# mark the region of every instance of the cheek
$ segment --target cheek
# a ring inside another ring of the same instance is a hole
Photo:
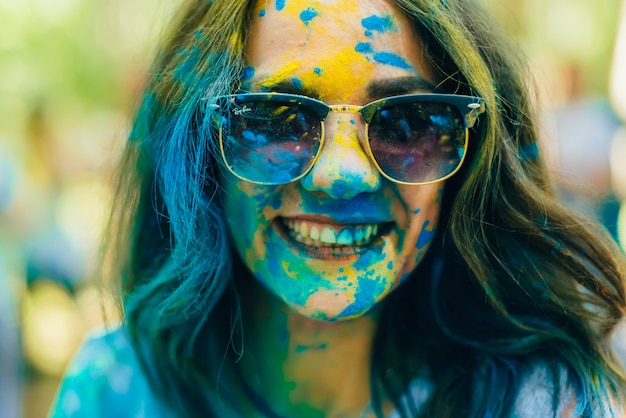
[[[269,222],[265,216],[268,209],[276,205],[275,198],[276,195],[270,187],[260,186],[256,186],[245,182],[229,179],[223,184],[225,194],[224,201],[225,212],[232,237],[237,247],[240,252],[252,247],[256,239],[256,236],[264,230],[261,228]]]
[[[416,186],[419,187],[428,187],[428,190],[423,190],[427,193],[416,193],[412,190],[403,193],[403,200],[405,204],[406,216],[406,226],[404,229],[404,235],[401,239],[402,251],[407,257],[407,264],[404,273],[408,273],[414,269],[421,260],[435,237],[436,230],[439,220],[439,216],[441,208],[441,200],[443,192],[443,185],[436,185],[432,186]]]

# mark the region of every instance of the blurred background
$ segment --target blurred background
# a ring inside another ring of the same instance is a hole
[[[86,332],[116,318],[96,289],[95,263],[110,193],[111,170],[125,140],[129,122],[127,118],[138,97],[157,40],[169,22],[180,0],[0,0],[0,417],[45,417],[64,369]],[[626,101],[626,9],[621,0],[550,0],[479,0],[487,5],[529,57],[537,84],[537,94],[541,108],[544,151],[559,184],[559,193],[570,205],[599,219],[620,242],[626,244]],[[622,39],[616,39],[621,15]]]

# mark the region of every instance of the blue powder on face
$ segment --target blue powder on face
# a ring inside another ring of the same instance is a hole
[[[349,122],[353,125],[356,123],[355,120],[351,119],[350,120]]]
[[[429,227],[430,221],[426,220],[423,224],[423,226],[420,235],[416,244],[416,248],[418,249],[422,249],[425,245],[432,241],[435,234],[435,230],[427,230],[428,225]]]
[[[316,75],[321,76],[323,71],[321,68],[317,67],[316,66],[313,70]]]
[[[260,18],[261,17],[265,16],[266,12],[266,9],[261,9],[259,13]]]
[[[395,28],[393,22],[390,15],[380,17],[382,16],[373,15],[365,18],[361,21],[363,27],[370,31],[384,32],[388,30]]]
[[[251,66],[250,66],[243,68],[242,79],[244,80],[248,80],[252,79],[255,73],[255,68]]]
[[[303,22],[304,24],[308,26],[310,21],[318,15],[318,13],[315,9],[311,8],[307,8],[300,13],[300,18]]]
[[[286,0],[276,0],[276,10],[280,11],[284,9]]]
[[[416,209],[413,211],[411,212],[414,214],[418,214],[422,211],[421,210],[419,207],[418,209]]]
[[[371,31],[367,30],[365,32],[364,30],[364,35],[367,37],[372,37],[373,33]]]
[[[404,69],[412,69],[412,66],[407,63],[403,58],[397,55],[391,53],[385,52],[378,52],[373,55],[374,60],[377,62],[388,65]]]
[[[393,270],[393,261],[389,261],[387,265],[387,267],[389,270]]]
[[[295,87],[300,90],[303,90],[303,85],[301,80],[295,77],[291,79],[292,82]]]
[[[356,44],[355,49],[356,52],[363,53],[370,53],[373,51],[370,43],[361,42],[361,43]]]
[[[355,301],[347,307],[338,316],[338,318],[348,317],[354,315],[363,313],[369,309],[367,308],[375,305],[375,298],[374,296],[377,292],[377,288],[380,283],[376,280],[359,280],[359,287],[355,295]]]

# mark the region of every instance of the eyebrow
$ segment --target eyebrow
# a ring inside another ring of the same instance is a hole
[[[291,79],[285,79],[277,83],[275,83],[270,86],[264,86],[264,80],[254,81],[251,86],[260,86],[262,91],[274,92],[278,93],[295,94],[302,95],[314,98],[319,99],[320,97],[319,93],[312,89],[306,86],[301,83],[296,83]]]
[[[417,91],[432,92],[436,91],[436,86],[427,80],[420,76],[407,76],[395,78],[375,80],[370,82],[367,86],[368,96],[373,99],[377,99],[397,95],[405,94]],[[320,100],[320,93],[311,88],[301,83],[296,83],[291,79],[285,79],[270,86],[264,86],[264,80],[255,81],[250,84],[253,86],[260,86],[262,91],[302,95]]]
[[[379,98],[408,93],[416,91],[434,92],[436,89],[435,85],[422,77],[418,76],[408,76],[406,77],[402,77],[390,79],[385,79],[375,80],[369,83],[367,87],[368,95],[372,98]]]

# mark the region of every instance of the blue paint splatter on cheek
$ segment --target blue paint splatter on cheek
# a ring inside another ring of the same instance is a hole
[[[390,15],[382,16],[373,15],[366,18],[362,19],[361,23],[364,28],[370,31],[384,32],[394,28],[394,25]]]
[[[279,272],[279,266],[278,262],[275,258],[271,257],[268,261],[268,265],[271,273],[274,275],[278,274]]]
[[[259,13],[260,18],[261,17],[265,16],[266,12],[266,9],[261,9]]]
[[[365,36],[368,37],[372,37],[373,33],[371,31],[367,30],[365,30],[364,33]]]
[[[353,125],[356,123],[354,119],[350,119],[350,121],[349,122]]]
[[[397,55],[391,53],[385,52],[378,52],[373,55],[374,60],[379,63],[388,65],[404,69],[412,69],[412,66],[407,63],[403,58]]]
[[[308,26],[311,20],[315,18],[318,14],[318,13],[315,9],[311,8],[307,8],[300,13],[300,18],[304,24]]]
[[[389,270],[393,270],[393,261],[389,261],[387,265],[387,267]]]
[[[371,53],[373,50],[371,44],[366,42],[362,42],[357,44],[356,43],[355,50],[356,52],[363,53]]]
[[[429,230],[427,229],[430,223],[431,222],[427,220],[425,221],[424,221],[422,229],[420,235],[416,244],[416,248],[419,249],[423,248],[424,246],[433,240],[435,234],[435,230]]]
[[[414,214],[419,214],[421,211],[421,209],[419,208],[414,210],[411,212]]]
[[[317,67],[313,69],[314,73],[319,76],[321,76],[323,71],[321,68]]]
[[[280,11],[284,9],[286,1],[284,0],[276,0],[276,10]]]

